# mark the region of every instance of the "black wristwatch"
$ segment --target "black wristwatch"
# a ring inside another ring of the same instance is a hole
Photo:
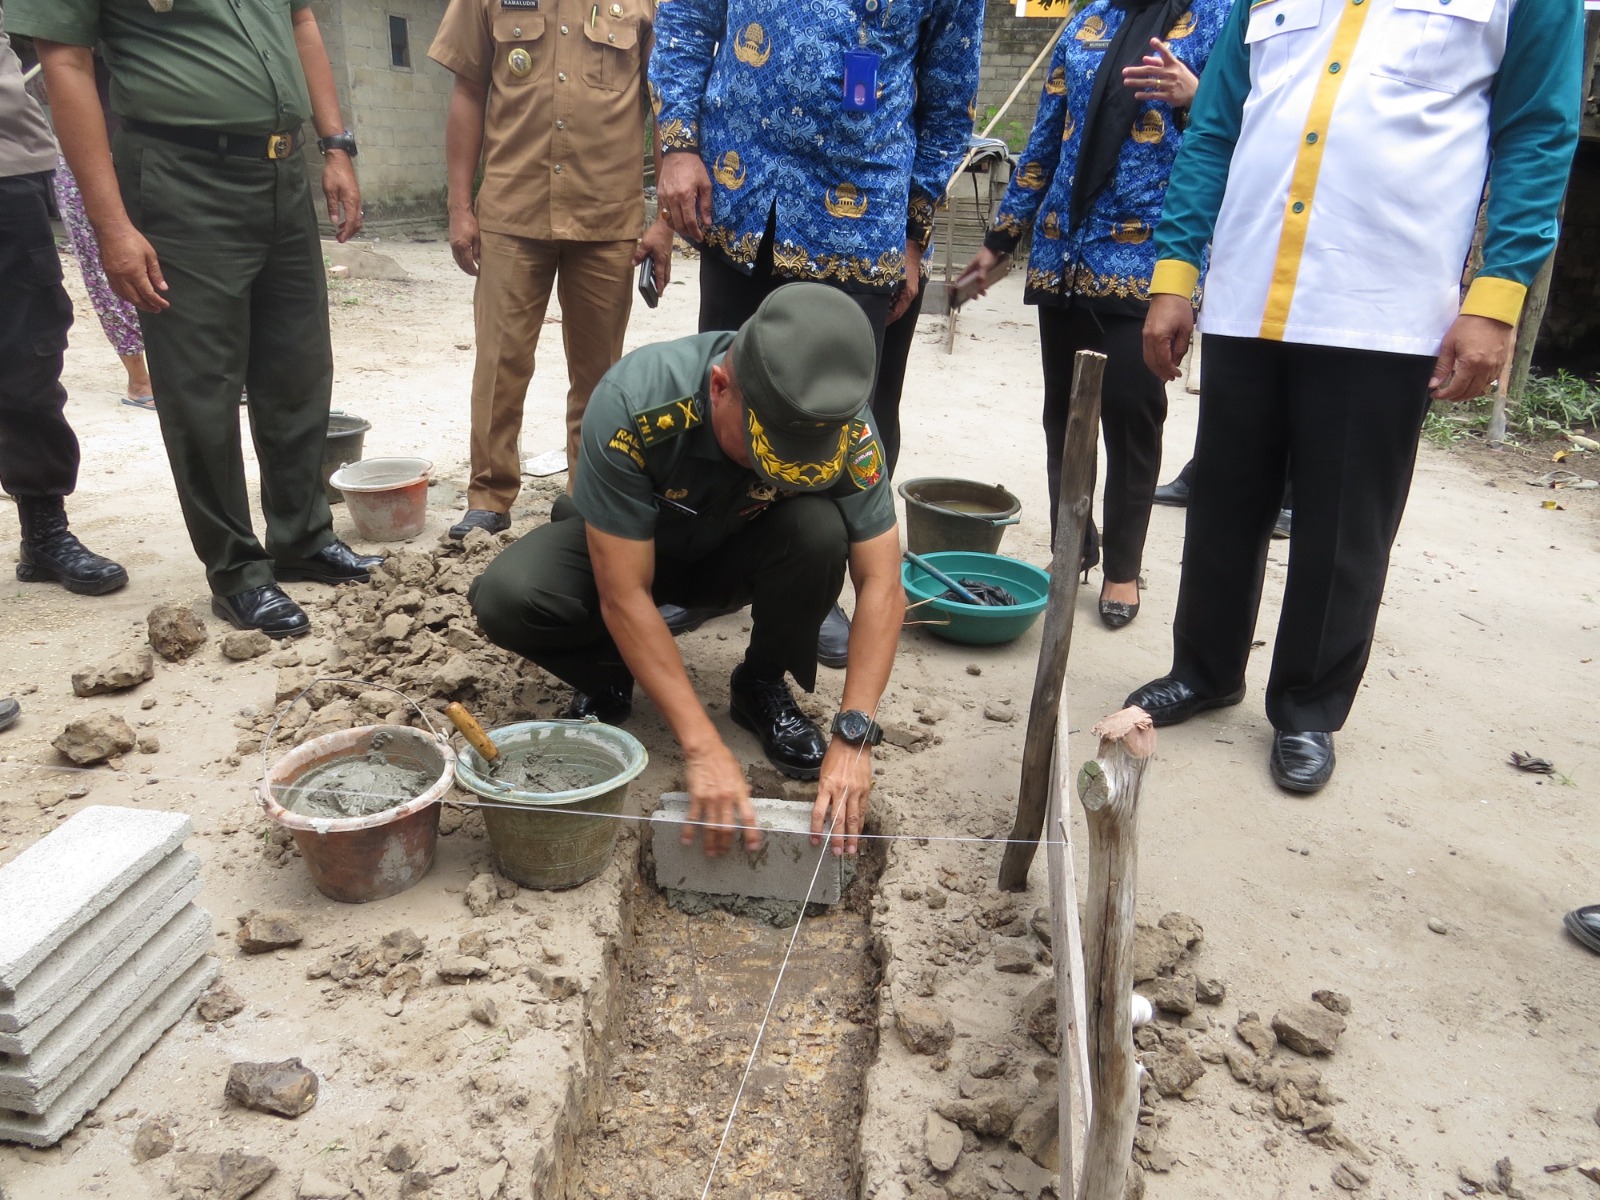
[[[876,746],[883,740],[883,730],[874,720],[865,713],[858,710],[846,710],[836,714],[831,727],[832,732],[850,744]]]
[[[341,133],[318,139],[317,146],[324,155],[330,150],[341,150],[347,153],[352,159],[356,157],[358,152],[355,138],[352,132],[347,129]]]

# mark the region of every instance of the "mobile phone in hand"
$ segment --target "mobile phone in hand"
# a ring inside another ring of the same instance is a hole
[[[637,285],[639,293],[649,308],[654,309],[658,306],[660,295],[655,279],[653,267],[653,261],[648,255],[640,265],[637,280]]]

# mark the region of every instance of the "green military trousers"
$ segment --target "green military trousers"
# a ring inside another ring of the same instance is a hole
[[[274,582],[274,561],[304,560],[335,540],[320,470],[327,430],[333,374],[325,271],[303,156],[273,161],[226,157],[121,129],[113,146],[122,199],[133,222],[155,248],[168,288],[169,309],[140,317],[160,424],[186,525],[215,595],[230,595]],[[239,397],[247,385],[250,428],[260,467],[265,549],[253,532],[242,457]]]
[[[748,657],[786,669],[807,692],[816,687],[818,630],[842,590],[849,546],[845,525],[836,505],[824,497],[799,496],[775,504],[707,557],[693,561],[658,557],[652,591],[656,603],[725,610],[751,605],[752,627]],[[585,694],[596,695],[613,686],[630,686],[631,676],[604,622],[587,543],[586,525],[569,497],[557,499],[550,523],[531,531],[499,555],[472,584],[468,597],[485,635],[497,645],[522,655]]]

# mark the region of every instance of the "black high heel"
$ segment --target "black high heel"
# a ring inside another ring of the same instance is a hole
[[[1086,523],[1080,560],[1080,567],[1083,583],[1087,583],[1090,570],[1100,562],[1100,538],[1097,528],[1092,519]]]
[[[1108,600],[1104,598],[1102,588],[1102,595],[1098,602],[1098,609],[1101,620],[1109,628],[1114,630],[1126,627],[1137,615],[1141,604],[1137,600],[1131,603],[1120,601]],[[1135,580],[1137,588],[1139,582]]]

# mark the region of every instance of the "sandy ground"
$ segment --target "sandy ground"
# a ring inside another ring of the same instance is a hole
[[[1194,969],[1227,983],[1227,1001],[1189,1021],[1201,1052],[1232,1042],[1233,1019],[1336,988],[1353,999],[1348,1031],[1322,1068],[1337,1123],[1362,1149],[1369,1196],[1445,1197],[1507,1155],[1527,1196],[1578,1197],[1600,1194],[1571,1164],[1600,1156],[1597,959],[1561,934],[1560,913],[1600,898],[1593,820],[1600,761],[1594,706],[1600,504],[1595,493],[1566,493],[1554,512],[1523,482],[1549,463],[1424,446],[1363,696],[1340,740],[1336,780],[1311,800],[1282,795],[1265,776],[1268,727],[1259,707],[1268,656],[1256,655],[1245,704],[1162,733],[1141,809],[1140,916],[1182,910],[1205,926]],[[80,316],[65,375],[86,460],[70,511],[78,533],[129,567],[132,585],[114,596],[86,600],[40,584],[0,586],[0,694],[22,693],[24,720],[0,738],[0,860],[11,857],[83,803],[138,803],[192,812],[226,978],[251,1005],[234,1025],[211,1031],[187,1017],[60,1150],[0,1150],[6,1200],[167,1194],[168,1159],[134,1167],[127,1152],[140,1119],[172,1118],[181,1150],[269,1152],[282,1168],[257,1196],[290,1198],[308,1169],[343,1175],[356,1195],[392,1195],[404,1179],[379,1163],[397,1140],[420,1150],[436,1196],[476,1196],[507,1161],[502,1197],[558,1194],[544,1146],[571,1140],[600,1103],[585,1059],[604,1043],[617,955],[627,953],[629,864],[562,898],[524,892],[486,922],[469,916],[460,895],[488,854],[470,826],[443,841],[435,873],[405,897],[353,910],[320,899],[298,865],[265,860],[234,716],[274,705],[272,658],[230,665],[209,648],[124,696],[75,700],[69,672],[142,639],[144,616],[159,601],[204,602],[205,580],[187,545],[153,415],[117,404],[122,380],[68,265]],[[1035,1184],[1000,1141],[972,1139],[955,1173],[936,1176],[922,1153],[925,1114],[975,1085],[965,1071],[983,1047],[1008,1055],[1007,1080],[1027,1082],[1044,1055],[1017,1032],[1019,1003],[1046,974],[997,975],[992,960],[999,847],[982,842],[894,841],[873,921],[884,977],[878,1058],[867,1074],[858,1187],[875,1196],[1028,1194]],[[382,242],[411,280],[335,282],[336,406],[371,420],[366,454],[425,454],[437,464],[424,550],[459,511],[465,476],[472,289],[440,243]],[[1009,830],[1025,722],[986,719],[986,705],[1028,705],[1039,631],[1003,648],[964,648],[909,630],[880,719],[924,736],[917,748],[883,750],[877,820],[893,835],[995,839]],[[1035,324],[1014,280],[963,314],[954,357],[943,354],[941,321],[927,319],[911,364],[901,478],[944,474],[1006,484],[1024,503],[1003,550],[1042,565],[1048,560]],[[1145,1176],[1152,1197],[1275,1198],[1333,1189],[1329,1171],[1351,1155],[1314,1147],[1215,1061],[1186,1096],[1157,1104],[1163,1172]],[[1147,550],[1145,607],[1132,627],[1112,634],[1093,618],[1094,575],[1080,599],[1067,696],[1076,759],[1094,753],[1086,729],[1137,684],[1165,670],[1182,535],[1181,513],[1157,509]],[[467,1021],[467,989],[424,986],[389,1025],[378,985],[340,988],[304,976],[314,959],[405,926],[428,936],[432,953],[485,929],[502,960],[482,984],[510,1015],[490,1029]],[[221,1104],[227,1061],[300,1055],[334,1082],[319,1107],[292,1126]],[[68,718],[93,707],[118,711],[160,738],[161,751],[81,776],[61,772],[49,742]],[[740,649],[738,618],[725,618],[684,639],[695,676],[738,753],[759,759],[754,741],[726,722],[724,680]],[[289,908],[311,931],[303,949],[246,961],[232,951],[234,918],[254,908]],[[525,454],[560,445],[564,375],[552,325],[527,410]],[[957,1040],[946,1056],[911,1056],[892,1029],[899,1004],[919,993],[951,1016]],[[660,310],[634,309],[629,346],[693,331],[694,264],[682,262]],[[659,718],[642,698],[631,726],[655,757],[631,802],[673,787],[676,756]],[[525,967],[554,957],[582,983],[579,997],[530,996]],[[1174,389],[1164,478],[1188,457],[1196,401]],[[1288,545],[1274,542],[1259,636],[1270,641]],[[1521,774],[1505,764],[1512,749],[1553,759],[1558,777]],[[1042,858],[1015,910],[1024,918],[1045,901]],[[823,713],[837,701],[840,675],[830,672],[813,703]],[[775,1194],[776,1184],[748,1178],[720,1195]],[[523,526],[548,508],[548,493],[516,511]],[[0,505],[0,541],[15,538],[14,510]],[[298,656],[331,641],[322,625]]]

